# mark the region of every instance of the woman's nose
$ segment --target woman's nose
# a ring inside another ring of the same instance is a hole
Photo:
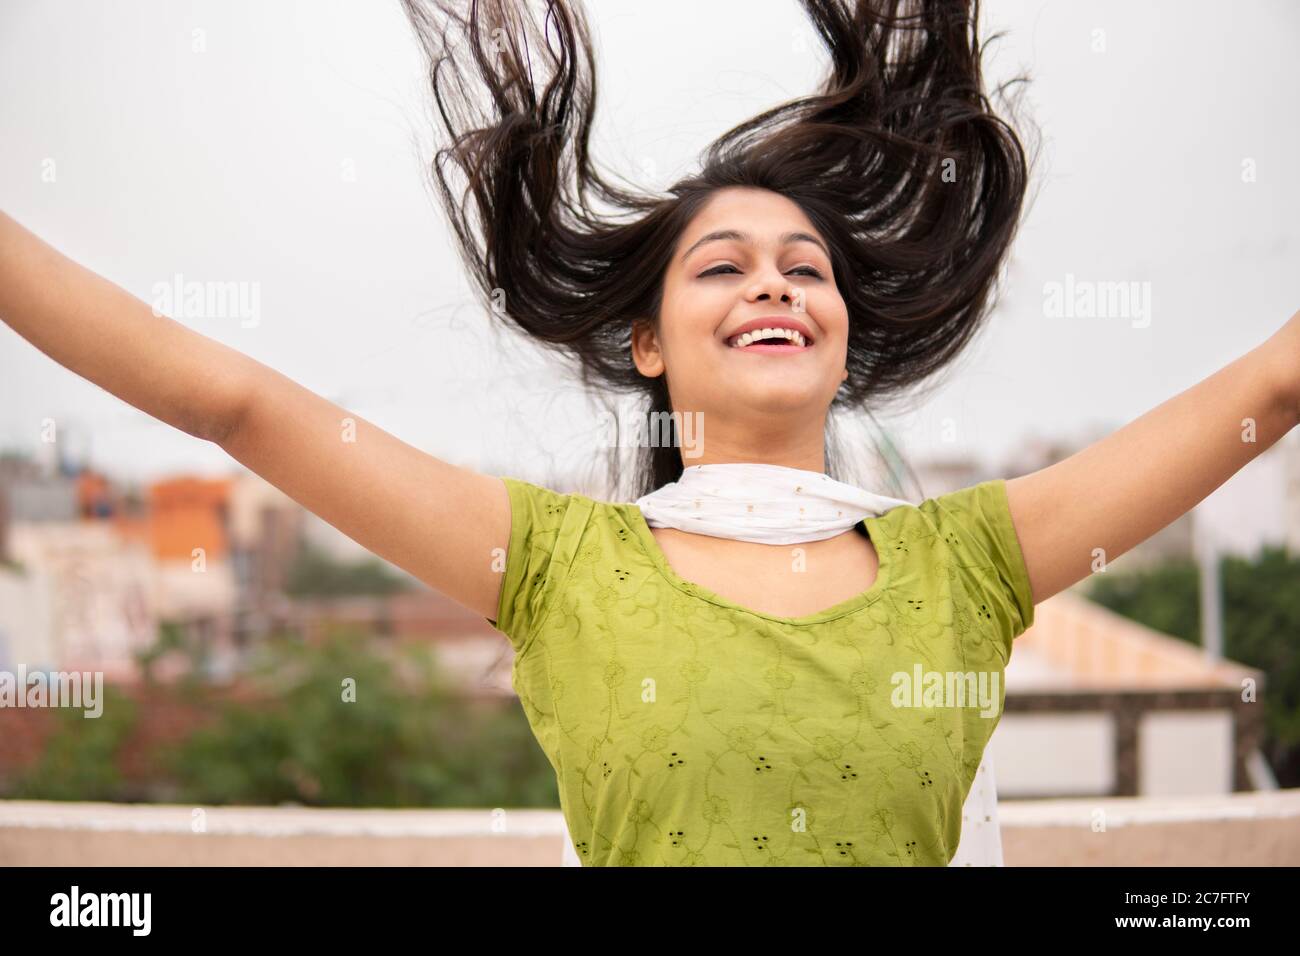
[[[778,272],[766,269],[761,275],[757,277],[747,291],[747,298],[752,301],[768,300],[777,297],[784,302],[791,302],[793,290],[788,281]]]

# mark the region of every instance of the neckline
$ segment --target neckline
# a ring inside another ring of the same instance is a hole
[[[642,548],[663,577],[679,591],[730,610],[739,611],[775,623],[790,626],[799,626],[821,623],[855,612],[875,602],[883,592],[890,574],[892,559],[887,548],[882,550],[878,533],[883,515],[865,517],[860,524],[865,527],[878,560],[877,577],[866,590],[843,601],[822,610],[798,617],[787,617],[770,614],[740,605],[697,583],[688,581],[675,572],[651,531],[640,508],[633,503],[628,506],[633,516],[632,529]]]

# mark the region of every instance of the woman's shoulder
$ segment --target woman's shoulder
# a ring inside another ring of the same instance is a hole
[[[631,517],[629,509],[636,509],[636,504],[609,501],[578,491],[559,491],[542,484],[519,478],[502,476],[510,497],[512,510],[534,530],[557,529],[563,525],[596,525],[612,519],[617,523],[627,523]],[[580,523],[575,516],[580,516]]]
[[[879,520],[901,531],[924,535],[954,534],[1002,518],[1008,511],[1004,480],[999,478],[986,480],[949,492],[926,497],[922,501],[895,506],[881,515]]]

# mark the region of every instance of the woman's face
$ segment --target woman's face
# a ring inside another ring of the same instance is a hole
[[[783,459],[800,460],[803,467],[821,468],[826,412],[846,374],[848,311],[838,290],[824,239],[795,202],[769,190],[737,187],[717,191],[684,230],[666,272],[658,335],[647,325],[638,327],[633,334],[633,357],[639,371],[649,377],[667,372],[674,412],[703,413],[705,440],[712,429],[714,450],[686,465],[716,460],[762,460],[759,448],[784,448]],[[734,347],[734,336],[752,320],[767,326],[793,325],[805,335],[804,347]]]

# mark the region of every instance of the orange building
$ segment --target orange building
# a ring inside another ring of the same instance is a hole
[[[184,477],[154,483],[149,488],[149,544],[156,560],[192,560],[194,549],[202,548],[208,561],[218,561],[227,558],[230,546],[227,535],[227,519],[232,478],[211,479]]]

